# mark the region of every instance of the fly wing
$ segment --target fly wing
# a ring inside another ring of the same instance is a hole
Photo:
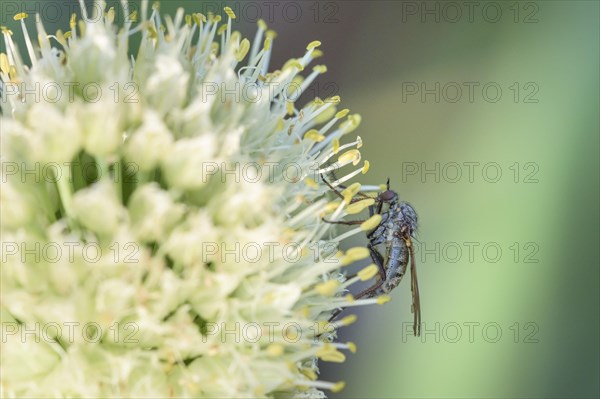
[[[416,269],[416,263],[413,248],[410,241],[407,242],[409,249],[410,254],[411,272],[411,282],[412,302],[412,306],[411,310],[414,316],[413,332],[415,336],[420,336],[421,328],[421,310],[420,303],[419,290]]]

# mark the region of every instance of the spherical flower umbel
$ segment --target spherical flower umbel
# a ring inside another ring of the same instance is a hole
[[[351,312],[329,324],[328,320],[335,308],[386,302],[386,297],[353,300],[346,287],[374,277],[378,270],[373,265],[345,281],[342,268],[370,254],[360,246],[343,252],[337,247],[341,240],[374,227],[378,216],[337,237],[323,217],[334,221],[361,211],[373,201],[350,202],[357,192],[378,190],[350,183],[333,202],[320,176],[325,175],[335,187],[368,170],[368,162],[360,163],[361,138],[344,138],[360,124],[360,116],[336,109],[340,98],[316,99],[299,109],[293,100],[326,68],[318,65],[304,78],[301,74],[320,53],[318,41],[311,42],[302,58],[289,60],[280,70],[268,71],[275,36],[261,20],[252,43],[231,29],[236,14],[226,7],[226,24],[219,15],[187,14],[180,8],[173,18],[161,15],[158,6],[142,2],[139,12],[130,12],[123,0],[124,24],[115,24],[116,11],[97,1],[90,16],[82,6],[80,19],[73,15],[69,30],[49,35],[36,15],[37,43],[30,41],[22,12],[14,17],[21,20],[29,62],[23,61],[7,28],[2,29],[7,51],[0,55],[2,90],[1,291],[2,337],[0,393],[3,397],[323,397],[323,390],[341,390],[343,383],[318,380],[318,361],[342,362],[355,344],[335,342],[335,329],[355,321]],[[139,50],[130,49],[129,38],[140,35]]]

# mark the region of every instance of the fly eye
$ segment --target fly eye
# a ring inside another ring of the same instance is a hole
[[[394,191],[390,190],[387,190],[379,195],[382,201],[390,201],[394,199],[397,195]]]

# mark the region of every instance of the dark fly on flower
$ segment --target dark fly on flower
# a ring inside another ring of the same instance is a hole
[[[380,223],[366,235],[369,241],[368,247],[372,259],[379,271],[378,279],[372,286],[359,293],[355,298],[370,298],[389,293],[398,286],[406,271],[410,259],[412,302],[411,310],[414,315],[413,332],[415,336],[420,336],[421,318],[421,311],[415,259],[412,243],[417,227],[417,215],[413,207],[409,203],[400,201],[397,192],[390,190],[388,178],[386,189],[375,197],[373,205],[369,206],[369,213],[371,217],[377,214],[382,216]],[[346,225],[354,225],[361,224],[366,221],[331,221],[323,219],[325,222]],[[344,199],[343,194],[330,184],[326,179],[322,177],[327,186],[337,195]],[[365,199],[372,198],[359,192],[350,202],[355,202]],[[385,248],[385,257],[376,246],[383,244]],[[343,310],[339,309],[333,315],[330,320],[336,317]]]

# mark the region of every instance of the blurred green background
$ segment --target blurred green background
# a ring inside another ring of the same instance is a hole
[[[371,162],[371,169],[362,181],[380,184],[389,176],[395,189],[420,212],[420,228],[417,258],[423,315],[423,337],[411,336],[410,289],[408,276],[394,293],[391,304],[360,310],[358,323],[342,332],[341,339],[355,341],[360,349],[342,365],[323,365],[324,379],[348,381],[345,391],[331,397],[354,398],[500,397],[505,398],[599,397],[599,74],[600,9],[597,1],[478,2],[360,1],[290,1],[242,2],[162,1],[162,8],[173,12],[178,4],[190,11],[218,11],[229,4],[239,16],[237,28],[251,38],[259,16],[278,32],[271,67],[280,67],[288,58],[300,56],[309,41],[321,39],[325,56],[317,62],[328,64],[329,70],[309,92],[311,97],[341,94],[343,106],[361,114],[364,120],[357,133],[364,139],[363,156]],[[3,2],[2,24],[17,29],[6,6],[52,2]],[[67,15],[59,17],[49,31],[66,26]],[[364,237],[357,237],[354,245],[364,244]]]

